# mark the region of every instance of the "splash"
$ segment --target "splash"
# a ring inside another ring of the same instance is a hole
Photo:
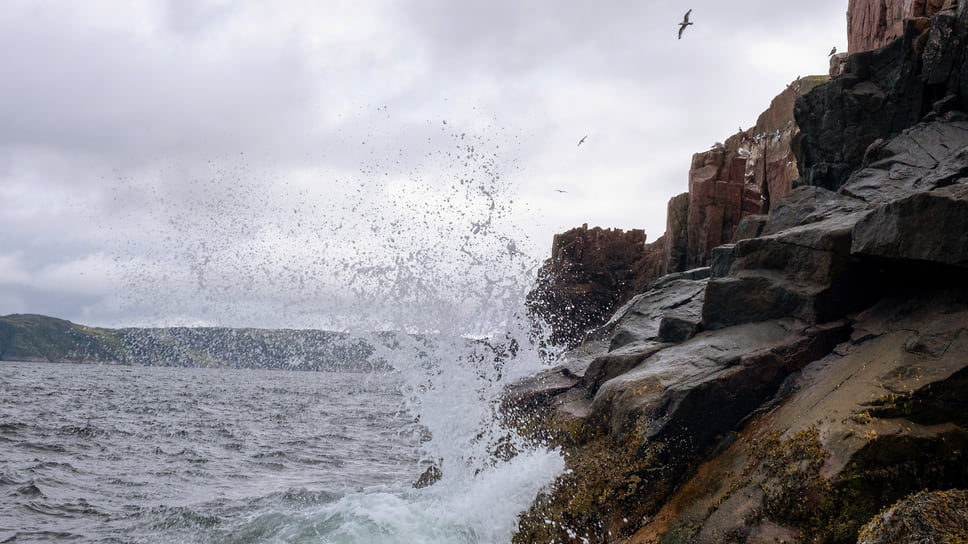
[[[427,430],[422,457],[433,485],[400,496],[368,495],[362,499],[367,506],[353,511],[391,537],[384,541],[461,542],[509,542],[516,527],[517,516],[528,507],[540,489],[550,484],[564,468],[560,453],[535,446],[501,424],[498,406],[506,384],[520,376],[532,374],[544,364],[532,340],[533,332],[522,308],[535,275],[536,261],[520,249],[520,229],[513,224],[513,190],[499,146],[482,137],[460,132],[449,132],[455,150],[445,155],[455,167],[430,180],[415,176],[386,184],[393,206],[389,212],[389,231],[368,240],[356,255],[364,257],[346,267],[343,278],[366,308],[384,307],[395,332],[382,335],[373,342],[404,378],[406,394],[421,426]],[[392,522],[373,518],[386,507],[393,511]],[[370,217],[366,198],[358,202],[362,218]]]
[[[469,123],[428,122],[414,128],[410,147],[393,149],[397,137],[380,132],[348,136],[373,151],[360,167],[330,172],[307,170],[280,180],[270,168],[258,168],[241,157],[210,163],[161,175],[144,190],[131,191],[127,182],[120,197],[153,211],[138,219],[151,238],[129,237],[119,262],[134,302],[155,312],[146,320],[169,326],[172,319],[226,326],[286,326],[337,330],[365,338],[402,378],[405,396],[421,434],[421,467],[433,473],[426,487],[366,490],[346,496],[306,516],[332,542],[505,542],[511,539],[518,516],[564,468],[560,454],[532,444],[501,424],[498,406],[507,383],[543,368],[545,358],[537,350],[523,304],[539,263],[519,221],[529,216],[525,204],[514,200],[517,139],[492,123],[479,120]]]

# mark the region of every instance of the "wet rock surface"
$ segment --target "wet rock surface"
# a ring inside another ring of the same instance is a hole
[[[905,531],[918,530],[924,543],[963,531],[962,518],[950,513],[968,487],[968,187],[968,146],[962,89],[967,9],[941,10],[933,20],[910,21],[901,39],[879,50],[849,57],[845,74],[809,93],[801,102],[801,184],[776,201],[745,238],[717,248],[708,277],[660,279],[625,305],[537,389],[527,383],[512,389],[511,397],[529,390],[527,410],[514,412],[511,419],[524,430],[562,447],[570,470],[522,516],[516,542],[718,543],[723,542],[858,542],[896,542]],[[938,109],[932,95],[955,96]],[[931,521],[915,528],[914,518]]]

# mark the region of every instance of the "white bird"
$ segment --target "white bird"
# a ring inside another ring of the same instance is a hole
[[[751,152],[743,148],[739,148],[737,152],[740,157],[747,158],[751,156]]]
[[[689,21],[689,16],[692,10],[690,8],[684,15],[683,21],[679,23],[680,27],[678,34],[678,39],[681,39],[683,33],[686,27],[693,24],[693,23]]]
[[[715,142],[711,147],[711,149],[722,149],[725,147],[723,143],[719,142]]]

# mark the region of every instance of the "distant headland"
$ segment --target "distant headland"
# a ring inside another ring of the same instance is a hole
[[[66,363],[117,364],[159,366],[348,371],[388,370],[386,363],[373,357],[374,350],[366,341],[344,333],[309,329],[272,329],[205,327],[122,328],[115,329],[88,327],[57,318],[33,314],[0,315],[0,360]]]

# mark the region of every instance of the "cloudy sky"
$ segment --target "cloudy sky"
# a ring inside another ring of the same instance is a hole
[[[691,155],[751,124],[772,98],[799,75],[825,73],[830,46],[846,49],[845,0],[818,0],[809,4],[768,0],[602,0],[388,0],[240,1],[224,0],[62,1],[4,0],[0,19],[0,314],[41,313],[92,325],[201,324],[277,327],[338,327],[377,307],[413,313],[413,303],[447,305],[458,299],[470,306],[513,292],[549,252],[553,233],[582,225],[645,229],[651,241],[663,234],[667,199],[685,190]],[[678,22],[690,7],[694,24],[677,40]]]

